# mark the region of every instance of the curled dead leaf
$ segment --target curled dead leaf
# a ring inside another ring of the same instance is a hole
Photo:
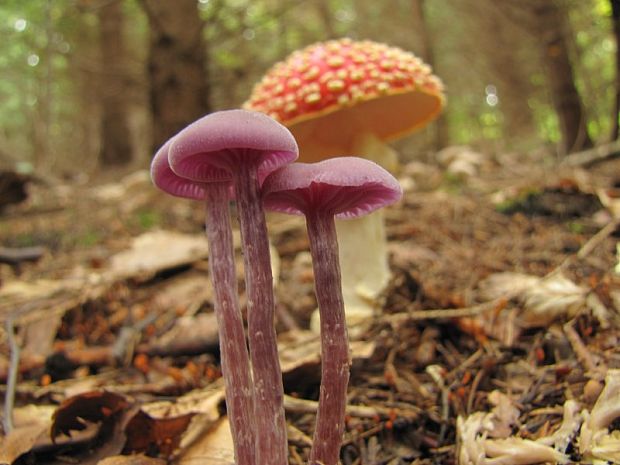
[[[53,421],[50,433],[52,440],[63,434],[67,436],[71,436],[71,431],[81,431],[87,428],[87,423],[99,423],[114,422],[117,415],[130,407],[131,403],[127,398],[118,394],[106,391],[93,391],[83,393],[67,399],[58,407],[53,416]]]
[[[180,443],[183,434],[186,430],[194,414],[190,413],[177,417],[156,419],[141,410],[129,421],[125,432],[127,439],[124,452],[145,452],[154,453],[162,456],[169,457],[176,450]]]

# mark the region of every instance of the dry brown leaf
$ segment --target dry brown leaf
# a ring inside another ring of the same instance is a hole
[[[31,450],[34,446],[42,437],[46,437],[49,429],[49,423],[38,423],[16,428],[4,438],[0,439],[0,464],[12,464],[17,458]]]
[[[489,301],[501,298],[514,298],[519,302],[522,308],[517,317],[519,326],[527,328],[546,326],[555,320],[572,317],[584,306],[587,293],[587,289],[577,285],[560,274],[556,274],[541,278],[536,276],[512,272],[504,272],[491,275],[480,283],[481,298]]]
[[[194,465],[198,463],[202,465],[234,465],[234,450],[230,427],[227,417],[223,417],[215,423],[212,428],[199,438],[173,462],[176,465]]]
[[[278,348],[282,373],[286,375],[298,370],[311,371],[320,365],[320,340],[319,335],[311,331],[301,330],[295,330],[283,334],[279,337]]]
[[[104,391],[91,391],[66,399],[58,408],[53,416],[53,423],[51,429],[51,436],[53,440],[62,434],[67,436],[71,436],[71,431],[81,431],[87,428],[87,423],[104,423],[116,420],[117,414],[124,411],[130,407],[131,403],[125,397],[115,393]]]
[[[207,278],[204,272],[198,271],[192,271],[166,280],[166,282],[154,289],[155,292],[152,300],[155,313],[160,313],[174,309],[189,309],[183,315],[194,313],[203,303],[212,299],[212,293],[211,286],[207,285]]]
[[[613,218],[620,218],[620,189],[604,189],[600,188],[596,192],[601,203],[611,214]]]
[[[155,419],[141,410],[129,422],[125,432],[127,440],[125,445],[124,452],[143,452],[147,451],[156,453],[163,456],[168,457],[176,450],[180,443],[182,435],[186,430],[193,416],[191,413],[176,417]]]
[[[141,410],[129,423],[126,428],[127,440],[125,452],[135,452],[156,451],[163,456],[171,456],[178,448],[182,449],[214,424],[220,417],[220,406],[224,399],[224,388],[222,382],[216,382],[207,389],[197,390],[184,395],[173,402],[166,401],[156,402],[144,405]]]
[[[47,357],[52,351],[54,341],[62,320],[62,314],[56,313],[40,313],[41,318],[30,322],[22,328],[23,336],[23,340],[22,349],[24,353],[31,354],[35,356]]]
[[[282,373],[286,375],[299,371],[305,373],[309,373],[316,372],[318,377],[318,369],[320,369],[320,353],[321,349],[320,336],[313,331],[303,330],[293,330],[280,335],[278,343],[280,360]],[[374,352],[377,344],[373,341],[351,340],[350,345],[351,357],[353,362],[366,360],[371,357]]]
[[[161,354],[170,355],[186,353],[197,353],[204,352],[217,346],[219,341],[217,320],[214,313],[203,313],[193,316],[183,316],[176,319],[173,327],[161,336],[154,342],[149,345],[148,352],[151,354]]]
[[[605,378],[605,385],[596,402],[590,412],[584,411],[585,420],[579,435],[579,444],[580,452],[589,459],[617,463],[620,459],[620,434],[610,426],[620,417],[620,369],[609,369]]]
[[[178,398],[174,402],[166,401],[159,401],[143,405],[141,410],[156,419],[187,415],[188,413],[195,414],[203,414],[215,421],[220,417],[218,409],[224,398],[224,385],[221,379],[206,388],[192,391]]]
[[[132,277],[141,276],[148,278],[163,270],[185,265],[207,257],[208,253],[207,241],[203,235],[190,235],[168,231],[159,230],[145,233],[135,238],[132,243],[130,249],[118,253],[111,258],[109,272],[113,278],[118,279],[125,277]]]
[[[122,455],[110,457],[104,459],[97,462],[97,465],[165,465],[166,461],[160,459],[148,457],[141,454],[135,455]]]

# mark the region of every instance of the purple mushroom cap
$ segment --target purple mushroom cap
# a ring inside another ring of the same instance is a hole
[[[168,160],[169,149],[172,143],[172,139],[170,139],[157,151],[152,161],[150,170],[152,180],[155,186],[165,192],[174,196],[198,200],[204,200],[206,196],[204,184],[180,177],[172,171]]]
[[[398,201],[402,195],[402,188],[391,174],[372,161],[355,157],[339,157],[312,164],[295,163],[269,175],[263,185],[263,201],[267,209],[293,214],[305,214],[312,210],[320,209],[331,213],[337,218],[353,218],[364,215],[382,207]]]
[[[296,141],[288,129],[265,114],[244,110],[227,110],[210,114],[192,123],[175,136],[169,155],[171,166],[175,173],[182,177],[197,181],[212,180],[211,177],[219,170],[230,174],[242,160],[252,160],[258,163],[259,180],[276,169],[295,160],[298,156],[298,149]]]

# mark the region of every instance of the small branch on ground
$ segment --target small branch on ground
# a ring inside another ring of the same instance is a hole
[[[613,158],[620,157],[620,141],[618,140],[613,142],[582,151],[573,153],[565,157],[560,164],[561,166],[576,167],[587,167]]]
[[[10,350],[10,365],[7,380],[7,387],[5,397],[4,414],[3,425],[5,434],[10,433],[13,429],[13,411],[18,372],[19,371],[20,349],[19,345],[15,337],[14,318],[12,315],[7,318],[6,324],[7,338]]]

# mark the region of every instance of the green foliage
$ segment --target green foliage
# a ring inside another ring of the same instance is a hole
[[[99,146],[99,81],[106,73],[99,66],[97,2],[46,0],[5,0],[0,3],[0,116],[0,164],[32,163],[57,172],[86,170],[95,165]],[[212,104],[215,109],[240,106],[248,96],[252,87],[269,67],[293,51],[313,42],[341,36],[381,41],[420,53],[420,32],[413,27],[411,0],[384,2],[342,0],[198,0],[200,13],[205,22],[204,33],[208,49],[208,78],[212,89]],[[491,3],[426,2],[424,11],[434,54],[434,69],[447,85],[448,105],[445,111],[452,144],[475,144],[488,142],[498,147],[523,146],[510,124],[508,96],[501,89],[502,76],[489,67],[489,54],[500,52],[482,41],[480,20]],[[611,130],[615,75],[614,53],[615,45],[611,31],[609,0],[566,0],[574,39],[572,59],[576,69],[578,87],[586,106],[588,128],[593,138],[603,142]],[[513,41],[510,52],[526,77],[528,93],[521,96],[533,117],[532,144],[560,141],[560,133],[556,113],[551,103],[540,52],[527,41],[526,25],[518,25],[515,30],[522,35]],[[148,50],[148,23],[138,0],[121,0],[126,17],[126,36],[132,62],[132,75],[127,78],[134,84],[135,95],[129,95],[136,116],[133,120],[141,146],[147,146],[148,76],[145,64]],[[498,103],[489,104],[484,91],[490,84],[500,87]]]
[[[145,231],[154,228],[162,223],[162,219],[160,213],[156,211],[152,210],[142,210],[137,213],[137,223],[140,228]]]
[[[568,221],[567,226],[568,230],[575,234],[582,234],[586,232],[587,226],[581,221]]]
[[[94,246],[99,243],[102,239],[101,233],[97,231],[93,230],[89,230],[84,232],[75,239],[75,245],[86,248],[90,248]]]
[[[71,140],[74,107],[71,97],[75,90],[75,82],[67,72],[69,60],[74,48],[71,35],[78,21],[77,12],[69,7],[67,3],[50,0],[33,1],[5,1],[0,4],[0,33],[6,40],[0,41],[0,74],[4,77],[0,83],[0,125],[3,129],[0,139],[0,150],[10,158],[3,163],[14,164],[20,162],[35,163],[65,148],[65,139]],[[51,159],[46,164],[51,166]]]
[[[576,65],[577,75],[577,83],[585,104],[588,116],[588,129],[593,138],[604,141],[609,135],[611,128],[615,86],[615,63],[613,59],[616,47],[611,33],[611,8],[609,0],[595,0],[591,2],[574,2],[570,11],[570,17],[575,33],[575,56],[573,61]]]

